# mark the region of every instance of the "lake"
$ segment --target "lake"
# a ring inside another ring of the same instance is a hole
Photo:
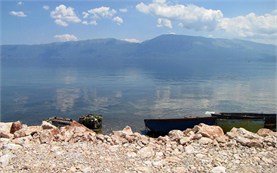
[[[212,66],[204,69],[191,67],[189,70],[185,69],[176,71],[172,69],[161,70],[157,71],[149,69],[124,67],[122,69],[66,67],[56,67],[42,66],[38,67],[28,66],[2,66],[1,95],[1,121],[14,121],[18,120],[28,124],[39,124],[44,120],[52,116],[59,116],[72,118],[78,120],[79,116],[90,113],[98,113],[103,115],[103,129],[104,133],[109,133],[113,130],[119,130],[123,128],[127,125],[131,126],[134,131],[139,131],[144,130],[143,118],[162,118],[190,116],[191,115],[204,116],[205,111],[226,112],[253,112],[276,113],[276,64],[263,62],[248,62],[243,64],[230,63],[223,67]]]

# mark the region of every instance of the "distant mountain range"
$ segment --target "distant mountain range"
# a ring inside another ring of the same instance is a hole
[[[227,62],[247,62],[260,61],[272,63],[276,63],[276,56],[275,52],[276,46],[256,43],[247,41],[238,40],[220,39],[180,35],[162,35],[153,39],[145,41],[141,43],[132,43],[120,40],[112,39],[98,39],[82,41],[66,42],[61,42],[37,45],[1,45],[1,57],[2,65],[24,65],[75,66],[86,66],[98,68],[101,67],[118,68],[129,67],[152,68],[160,68],[158,69],[177,67],[181,68],[188,67],[192,65],[223,64]]]

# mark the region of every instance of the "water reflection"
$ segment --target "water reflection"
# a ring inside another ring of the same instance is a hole
[[[17,110],[24,110],[27,103],[28,103],[29,99],[29,97],[27,96],[18,96],[20,97],[16,97],[13,101],[14,101],[14,109]]]
[[[71,110],[72,110],[77,99],[80,98],[80,89],[76,88],[60,88],[56,90],[56,107],[59,111],[64,112]]]
[[[15,70],[8,76],[3,77],[7,81],[2,83],[2,110],[3,120],[15,121],[24,117],[27,124],[29,120],[36,120],[38,123],[49,115],[59,115],[73,116],[81,115],[85,113],[99,113],[104,115],[104,126],[110,129],[115,129],[114,126],[123,125],[117,129],[123,128],[126,125],[136,124],[141,127],[143,123],[143,118],[171,117],[180,117],[188,115],[203,115],[207,111],[235,111],[264,112],[272,113],[276,111],[276,79],[273,73],[263,73],[267,75],[256,77],[243,76],[239,78],[235,75],[229,73],[229,78],[222,76],[211,76],[200,78],[193,76],[189,78],[185,77],[181,79],[171,80],[170,76],[166,78],[163,74],[158,74],[164,78],[159,78],[148,72],[130,70],[120,73],[94,71],[90,69],[73,70],[71,69],[58,68],[52,72],[45,78],[45,73],[39,73],[33,78],[29,80],[29,74],[32,69],[28,69],[28,72],[20,70],[21,75],[16,74]],[[18,80],[26,82],[18,83]],[[31,80],[31,84],[27,82]]]
[[[109,109],[109,107],[117,105],[120,103],[120,99],[122,96],[122,91],[110,91],[108,92],[112,94],[103,93],[95,88],[94,88],[90,90],[86,88],[87,89],[83,89],[83,101],[85,105],[86,103],[86,109],[93,112],[96,111],[96,112],[103,111],[108,111]],[[106,94],[106,96],[103,95]],[[99,91],[99,95],[98,93]]]

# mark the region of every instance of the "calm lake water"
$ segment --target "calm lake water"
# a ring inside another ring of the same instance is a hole
[[[276,113],[276,64],[272,63],[258,63],[250,62],[243,65],[233,64],[229,64],[224,67],[212,67],[205,69],[194,69],[179,71],[164,71],[146,70],[134,68],[125,68],[120,70],[64,67],[2,67],[1,96],[1,121],[13,121],[20,120],[25,123],[30,124],[38,124],[43,120],[53,116],[60,116],[72,118],[78,120],[79,116],[90,113],[98,113],[104,115],[103,129],[105,133],[121,129],[128,125],[136,131],[144,130],[143,118],[150,118],[180,117],[193,115],[204,116],[205,111],[228,112],[253,112]]]

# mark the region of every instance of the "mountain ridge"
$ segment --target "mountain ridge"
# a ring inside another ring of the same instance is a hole
[[[115,67],[135,66],[144,67],[148,66],[149,68],[158,66],[161,68],[168,66],[172,67],[176,66],[192,64],[192,65],[218,62],[223,63],[226,61],[244,61],[242,62],[255,61],[276,62],[275,50],[276,46],[247,41],[223,39],[209,38],[197,36],[193,36],[166,34],[154,38],[140,43],[131,43],[127,41],[111,38],[64,42],[57,42],[45,44],[33,45],[1,45],[2,52],[1,55],[2,64],[12,64],[42,65],[46,65],[82,66],[82,65]]]

